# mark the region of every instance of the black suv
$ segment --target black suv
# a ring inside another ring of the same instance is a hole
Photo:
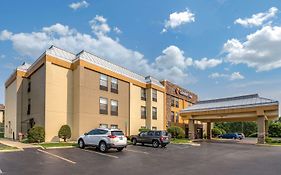
[[[145,132],[141,132],[137,135],[131,137],[131,140],[134,146],[135,145],[138,143],[142,143],[142,145],[147,144],[153,144],[151,145],[155,148],[158,148],[160,144],[162,146],[160,147],[165,147],[166,145],[170,143],[169,138],[168,132],[166,131],[143,131]]]

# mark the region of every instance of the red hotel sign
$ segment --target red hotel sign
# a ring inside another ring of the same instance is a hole
[[[176,94],[185,96],[191,99],[193,97],[190,93],[183,90],[179,88],[176,88],[175,91]]]

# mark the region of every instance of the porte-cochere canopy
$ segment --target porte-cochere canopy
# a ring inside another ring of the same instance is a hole
[[[279,113],[279,102],[275,100],[270,99],[261,97],[257,94],[251,94],[253,95],[237,96],[238,97],[223,98],[211,100],[200,101],[194,105],[185,109],[181,110],[180,114],[183,119],[188,119],[190,124],[189,124],[192,129],[192,124],[195,120],[203,122],[207,122],[207,133],[210,139],[210,128],[211,130],[210,123],[213,122],[217,122],[254,121],[258,123],[258,143],[264,143],[264,139],[267,131],[267,126],[268,120],[274,120],[278,119]],[[193,130],[191,129],[189,134],[192,140],[193,136]]]

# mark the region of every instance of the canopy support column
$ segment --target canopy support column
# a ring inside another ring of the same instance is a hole
[[[192,119],[190,119],[188,124],[189,126],[188,131],[188,135],[190,140],[194,140],[195,138],[195,131],[194,133],[195,129],[194,120]]]
[[[211,122],[207,122],[207,139],[212,139],[212,131]]]

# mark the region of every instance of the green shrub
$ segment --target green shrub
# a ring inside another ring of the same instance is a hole
[[[180,127],[176,126],[172,126],[167,130],[172,136],[172,138],[178,138],[178,139],[186,137],[185,136],[185,131]]]
[[[59,138],[63,139],[65,143],[66,141],[66,140],[71,138],[71,129],[68,125],[65,125],[61,126],[61,127],[58,133]]]
[[[147,128],[146,128],[141,128],[140,127],[139,132],[146,132],[151,130]]]
[[[268,132],[269,132],[270,137],[281,137],[281,122],[274,122],[270,124]]]
[[[37,143],[44,142],[45,138],[45,131],[43,127],[39,126],[35,126],[29,130],[28,135],[28,141],[31,143]]]
[[[272,138],[268,137],[266,137],[265,140],[266,143],[272,143]]]
[[[212,135],[213,137],[217,137],[222,134],[222,133],[221,129],[215,127],[215,128],[212,129]]]

